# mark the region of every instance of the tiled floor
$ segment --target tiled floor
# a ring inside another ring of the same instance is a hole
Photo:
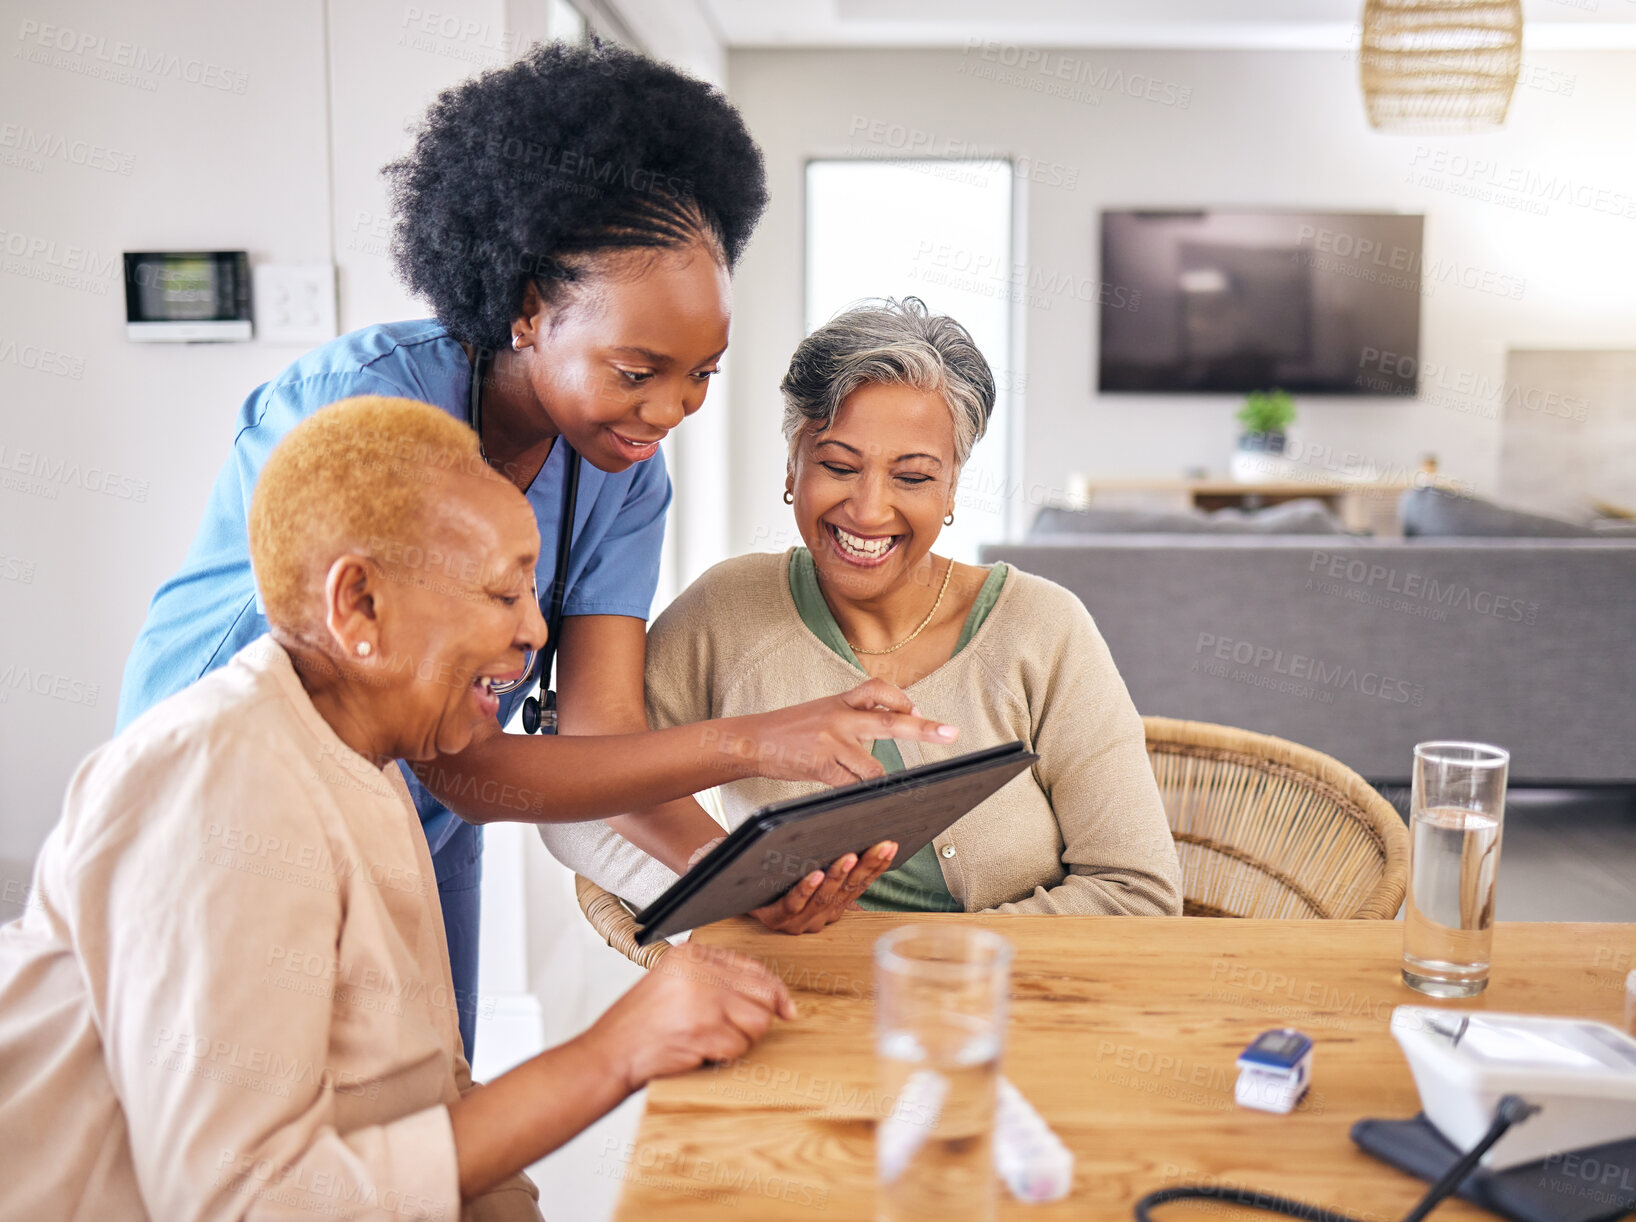
[[[1590,800],[1556,801],[1516,791],[1510,796],[1502,845],[1496,916],[1502,920],[1636,921],[1636,797],[1627,793]]]
[[[1636,790],[1593,792],[1513,789],[1508,792],[1498,881],[1497,914],[1499,920],[1636,922]],[[1407,805],[1407,790],[1382,790],[1402,811]]]

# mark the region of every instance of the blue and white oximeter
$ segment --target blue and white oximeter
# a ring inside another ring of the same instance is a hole
[[[1265,1030],[1249,1044],[1236,1060],[1240,1073],[1235,1089],[1235,1099],[1239,1105],[1277,1113],[1289,1113],[1307,1090],[1310,1080],[1313,1043],[1308,1036],[1292,1028]]]

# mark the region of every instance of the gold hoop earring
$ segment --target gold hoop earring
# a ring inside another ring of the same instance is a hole
[[[794,504],[793,503],[794,498],[792,490],[786,489],[783,494],[783,500],[786,505]]]
[[[945,526],[952,526],[954,522],[954,515],[951,511],[943,520]]]

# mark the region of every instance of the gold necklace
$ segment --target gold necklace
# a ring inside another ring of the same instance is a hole
[[[864,649],[849,641],[847,643],[855,654],[882,655],[897,651],[916,639],[931,622],[937,611],[948,586],[954,562],[951,558],[946,569],[943,581],[931,611],[914,631],[901,641],[891,647],[879,650]]]

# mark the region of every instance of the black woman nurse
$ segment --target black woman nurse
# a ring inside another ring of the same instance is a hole
[[[124,671],[118,726],[225,662],[268,629],[251,574],[245,518],[259,470],[275,444],[321,405],[360,394],[415,398],[438,406],[476,428],[485,460],[524,492],[540,527],[537,590],[551,613],[556,661],[556,708],[531,707],[529,721],[560,719],[560,736],[504,734],[501,728],[549,675],[459,675],[449,698],[474,701],[489,714],[489,729],[458,754],[442,754],[408,776],[435,866],[466,1055],[475,1035],[481,822],[600,818],[676,870],[715,827],[689,795],[747,773],[836,784],[881,773],[869,749],[877,737],[947,742],[954,730],[917,717],[902,692],[876,680],[842,696],[760,716],[649,733],[642,699],[645,639],[671,488],[658,442],[702,406],[729,340],[730,273],[766,203],[761,156],[736,111],[711,87],[622,49],[550,45],[444,92],[430,109],[410,155],[386,168],[394,192],[396,266],[409,287],[431,304],[436,319],[368,326],[313,350],[249,396],[237,416],[232,447],[182,569],[159,589]],[[420,580],[470,582],[472,574],[441,572],[439,556],[408,553],[385,560]],[[402,666],[406,659],[366,658],[363,665]],[[878,871],[872,854],[857,870]]]

